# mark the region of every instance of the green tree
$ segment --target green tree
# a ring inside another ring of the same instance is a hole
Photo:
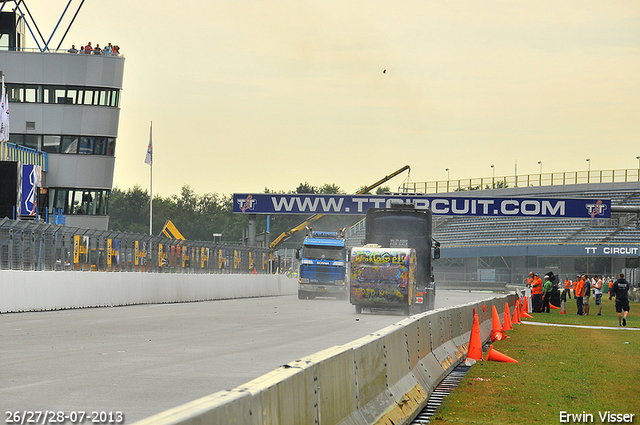
[[[386,186],[378,187],[376,190],[376,195],[383,195],[386,193],[390,193],[391,191],[390,187],[388,185]]]

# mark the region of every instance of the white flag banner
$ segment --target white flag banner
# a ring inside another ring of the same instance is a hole
[[[150,129],[150,133],[148,146],[146,155],[145,159],[145,163],[151,166],[152,164],[152,155],[153,157],[152,148],[152,125],[151,123]]]
[[[8,94],[4,82],[4,76],[2,76],[2,90],[0,100],[0,114],[1,112],[0,121],[0,141],[9,141],[9,119],[8,98]]]

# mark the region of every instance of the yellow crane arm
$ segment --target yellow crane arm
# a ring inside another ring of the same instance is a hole
[[[274,241],[270,243],[270,249],[274,250],[277,245],[311,224],[324,216],[324,214],[314,214],[302,223],[291,229],[280,234]],[[365,186],[355,194],[364,194],[377,187],[406,170],[410,170],[410,165],[406,165],[389,175],[388,175],[369,186]]]

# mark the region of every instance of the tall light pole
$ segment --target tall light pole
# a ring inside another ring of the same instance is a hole
[[[587,158],[586,161],[588,164],[588,168],[587,183],[591,182],[590,181],[590,158]]]
[[[638,168],[640,174],[640,156],[637,156],[636,158],[638,161]],[[639,176],[640,178],[640,175]]]
[[[450,182],[449,184],[450,179],[449,176],[450,170],[451,169],[447,168],[445,170],[447,173],[447,192],[449,192],[449,186]]]
[[[538,161],[539,169],[539,186],[542,186],[542,161]]]
[[[495,168],[493,164],[490,166],[492,170],[492,189],[495,189]]]

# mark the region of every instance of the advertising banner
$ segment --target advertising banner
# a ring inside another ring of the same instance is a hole
[[[21,198],[20,213],[24,216],[35,216],[37,213],[37,200],[38,188],[40,185],[40,167],[36,165],[22,165],[22,185]]]
[[[412,196],[340,195],[289,194],[233,194],[234,213],[257,214],[349,214],[364,215],[369,208],[385,208],[397,203],[412,204],[419,208],[429,208],[433,215],[451,216],[532,217],[559,218],[610,218],[611,210],[611,200],[598,199],[524,198],[494,198],[480,197]]]

